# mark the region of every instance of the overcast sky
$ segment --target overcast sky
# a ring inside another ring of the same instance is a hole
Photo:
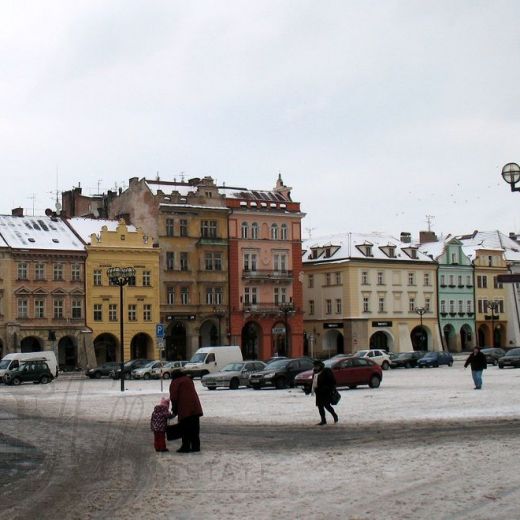
[[[501,167],[509,161],[520,162],[520,2],[495,0],[339,1],[205,1],[101,0],[48,1],[3,0],[0,4],[0,168],[2,179],[0,214],[19,206],[37,214],[54,205],[54,189],[67,190],[80,184],[87,195],[125,185],[133,176],[169,180],[210,175],[225,184],[261,189],[273,188],[279,171],[305,213],[304,237],[346,231],[416,232],[426,228],[426,215],[434,216],[432,228],[439,233],[492,229],[520,232],[520,193],[512,193],[500,177]]]

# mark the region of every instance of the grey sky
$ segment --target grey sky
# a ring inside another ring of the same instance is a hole
[[[520,41],[518,1],[234,1],[40,1],[4,0],[0,5],[0,167],[5,184],[0,195],[0,214],[22,205],[36,213],[53,206],[51,191],[81,185],[87,194],[124,185],[132,176],[168,179],[211,175],[221,183],[265,189],[273,187],[279,171],[306,213],[304,225],[314,235],[344,231],[416,232],[426,227],[425,214],[435,215],[433,229],[443,233],[499,228],[505,232],[520,229],[520,193],[513,194],[499,176],[503,163],[520,160]]]

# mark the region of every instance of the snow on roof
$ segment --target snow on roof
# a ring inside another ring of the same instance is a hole
[[[335,261],[349,259],[370,259],[392,261],[432,262],[431,258],[417,249],[414,244],[405,243],[392,236],[376,232],[363,234],[359,233],[351,233],[337,234],[304,240],[302,246],[305,253],[303,261],[308,262],[319,260]],[[310,258],[311,248],[318,251],[318,257]],[[416,251],[416,258],[412,258],[412,251]],[[370,247],[370,255],[366,252],[366,247]],[[395,248],[393,257],[390,249]],[[330,251],[325,252],[326,248]]]
[[[463,244],[463,249],[466,255],[471,259],[475,259],[476,251],[483,249],[490,251],[504,252],[506,260],[513,261],[520,261],[520,246],[517,242],[501,232],[497,230],[491,231],[476,231],[471,235],[466,235],[457,237]]]
[[[98,219],[78,217],[74,217],[67,220],[70,225],[86,244],[91,244],[91,235],[96,233],[98,236],[105,225],[109,231],[115,231],[119,223],[119,220]],[[136,231],[136,227],[132,225],[127,225],[128,231],[134,232]]]
[[[241,199],[255,201],[259,201],[279,203],[293,202],[290,196],[280,192],[269,190],[251,190],[246,188],[232,187],[219,187],[219,191],[224,194],[226,198],[233,199]]]
[[[0,215],[0,234],[8,246],[12,248],[33,249],[72,250],[84,250],[84,246],[81,242],[69,228],[65,222],[58,218],[45,216],[27,216],[21,217],[6,215]]]
[[[162,191],[164,194],[168,195],[174,192],[178,192],[182,196],[186,197],[190,192],[194,194],[197,190],[197,186],[192,185],[185,183],[164,183],[152,181],[145,181],[147,186],[154,195],[157,196],[158,191]]]
[[[431,242],[425,243],[418,245],[419,250],[424,253],[430,256],[434,259],[438,259],[444,252],[446,243],[451,239],[446,240],[442,240],[435,242]]]

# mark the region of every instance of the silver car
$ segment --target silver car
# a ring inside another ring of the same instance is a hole
[[[203,376],[201,381],[203,386],[211,390],[214,390],[218,387],[223,387],[231,389],[237,389],[241,386],[249,386],[249,375],[253,372],[263,370],[266,365],[260,361],[245,361],[243,362],[236,362],[226,365],[220,372],[216,372]]]
[[[143,379],[147,380],[151,378],[152,374],[152,370],[159,368],[164,364],[162,361],[156,360],[157,361],[152,361],[143,366],[143,367],[132,370],[131,375],[131,379]]]

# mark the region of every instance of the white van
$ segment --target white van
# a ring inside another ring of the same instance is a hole
[[[209,373],[220,371],[226,365],[230,363],[243,361],[242,353],[239,346],[212,346],[199,348],[190,360],[181,370],[193,377],[201,377]]]
[[[55,354],[53,351],[40,351],[36,352],[23,352],[25,353],[18,352],[7,354],[0,362],[0,380],[1,382],[6,371],[18,368],[21,362],[28,360],[45,360],[47,363],[52,374],[56,377],[58,376],[58,366]]]

